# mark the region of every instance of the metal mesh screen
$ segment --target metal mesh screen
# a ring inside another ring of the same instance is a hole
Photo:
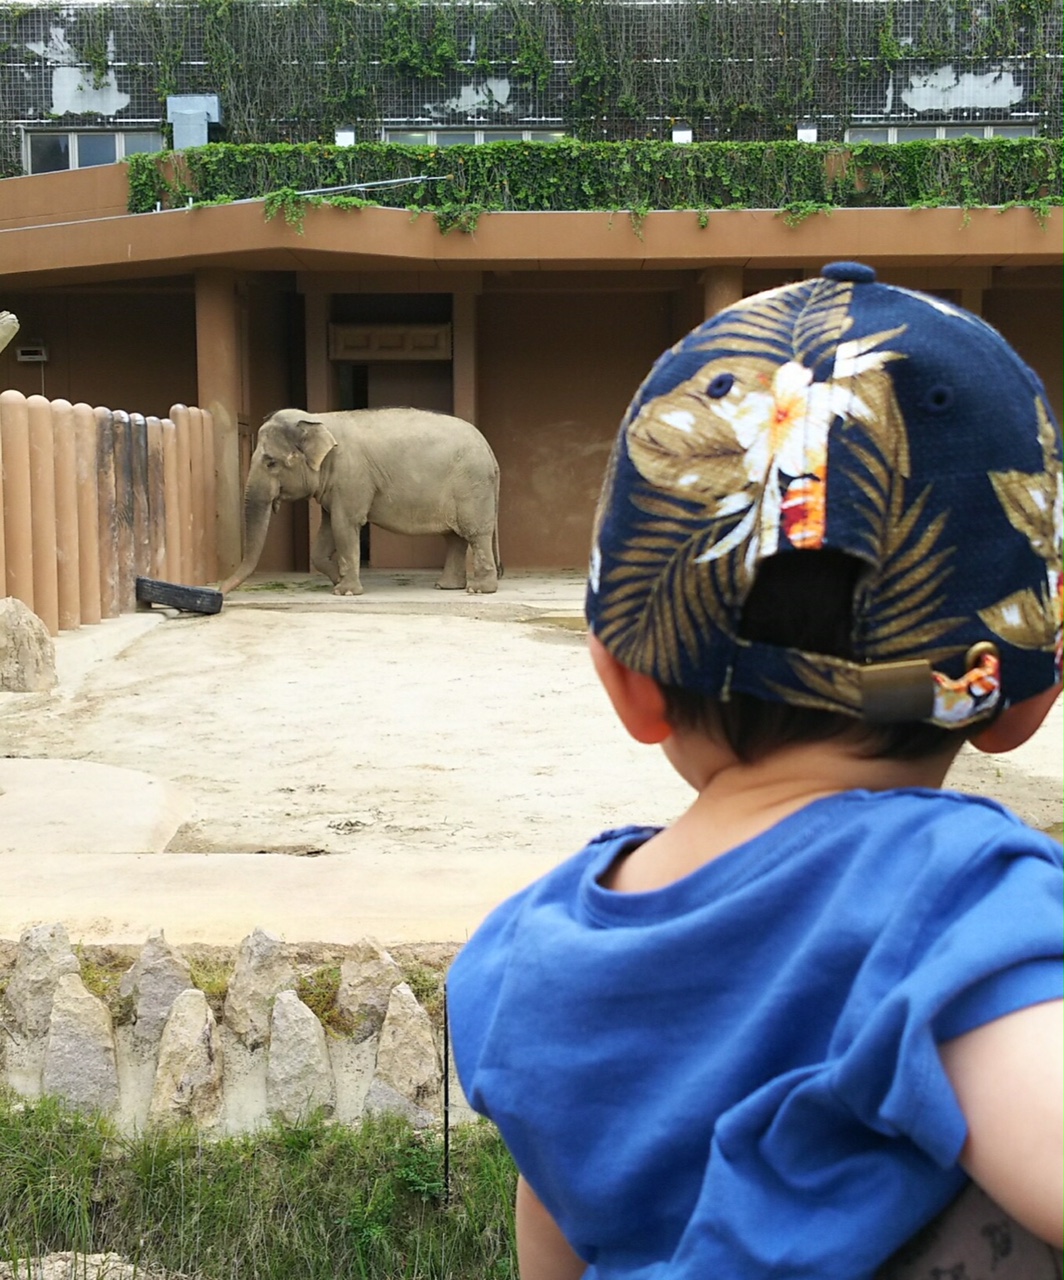
[[[814,120],[821,140],[839,139],[850,126],[946,121],[1018,123],[1058,137],[1061,130],[1061,6],[1044,0],[582,0],[494,0],[483,2],[303,0],[291,3],[238,0],[215,6],[174,0],[141,0],[135,4],[0,6],[0,120],[4,121],[3,172],[17,172],[17,126],[161,126],[167,93],[218,93],[231,141],[330,140],[336,127],[352,126],[361,140],[380,136],[381,126],[559,128],[583,138],[668,138],[676,121],[689,123],[695,140],[794,138],[796,123]]]

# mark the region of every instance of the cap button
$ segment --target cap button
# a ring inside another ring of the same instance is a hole
[[[863,263],[848,261],[840,261],[826,264],[821,271],[821,277],[836,281],[858,283],[873,283],[876,279],[876,273],[873,268]]]

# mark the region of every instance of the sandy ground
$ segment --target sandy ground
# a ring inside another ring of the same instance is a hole
[[[258,924],[295,941],[350,942],[368,933],[387,941],[461,941],[494,903],[570,853],[603,826],[668,820],[684,806],[689,792],[657,751],[632,744],[617,726],[583,649],[581,574],[511,574],[491,598],[433,591],[430,573],[367,574],[364,597],[337,600],[319,578],[252,579],[215,617],[165,616],[157,610],[63,635],[56,642],[61,686],[49,695],[0,695],[0,937],[13,940],[27,924],[62,919],[76,941],[138,943],[156,925],[173,941],[232,945]],[[966,753],[956,767],[953,784],[1003,799],[1034,825],[1060,833],[1062,733],[1058,711],[1027,749],[993,760]]]

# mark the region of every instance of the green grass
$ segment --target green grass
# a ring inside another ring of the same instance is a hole
[[[379,1118],[354,1129],[318,1121],[294,1127],[275,1127],[255,1136],[207,1141],[193,1131],[170,1129],[130,1138],[120,1138],[106,1121],[76,1114],[50,1099],[30,1104],[0,1100],[0,1260],[13,1262],[46,1252],[73,1250],[84,1254],[112,1250],[145,1268],[160,1267],[202,1280],[498,1280],[517,1280],[512,1248],[513,1165],[494,1130],[486,1124],[464,1126],[452,1133],[450,1197],[444,1203],[442,1135],[416,1132],[395,1118]]]

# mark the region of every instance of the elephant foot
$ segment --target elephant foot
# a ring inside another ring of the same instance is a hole
[[[445,590],[462,590],[466,586],[465,582],[451,581],[440,579],[434,584],[436,589]]]
[[[349,579],[342,579],[333,587],[333,594],[341,596],[357,596],[363,594],[364,589],[360,581]]]
[[[468,594],[491,594],[496,592],[498,586],[497,581],[486,581],[482,582],[471,582],[466,589]]]

